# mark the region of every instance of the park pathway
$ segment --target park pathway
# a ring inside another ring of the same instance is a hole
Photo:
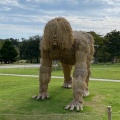
[[[0,75],[5,76],[13,76],[26,77],[40,77],[37,75],[28,75],[14,74],[8,74],[0,73]],[[91,81],[98,81],[111,82],[120,82],[120,80],[116,80],[108,79],[104,79],[94,78],[90,78]],[[51,76],[51,78],[56,78],[63,79],[65,77],[59,76]]]
[[[8,68],[39,68],[40,66],[40,64],[24,64],[20,65],[2,65],[1,64],[0,69],[3,68],[1,69]]]
[[[40,64],[25,64],[23,65],[7,65],[3,66],[5,65],[0,66],[0,70],[2,67],[2,69],[9,68],[33,68],[31,67],[35,68],[39,68],[40,66]],[[5,76],[15,76],[28,77],[38,77],[38,75],[28,75],[14,74],[8,74],[0,73],[0,75]],[[94,81],[98,81],[111,82],[120,82],[120,80],[104,79],[94,78],[90,78],[90,80]],[[61,76],[51,76],[51,78],[58,78],[63,79],[63,77]]]

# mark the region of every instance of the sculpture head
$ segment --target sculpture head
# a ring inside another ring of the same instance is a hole
[[[64,18],[62,17],[58,17],[60,18],[56,18],[49,21],[48,22],[45,27],[44,30],[43,41],[42,48],[46,50],[51,49],[52,49],[53,45],[58,45],[60,49],[68,49],[72,48],[73,42],[74,42],[73,39],[73,34],[72,29],[69,22]]]

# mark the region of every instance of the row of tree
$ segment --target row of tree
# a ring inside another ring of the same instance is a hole
[[[93,35],[95,42],[95,48],[94,61],[95,63],[100,62],[105,62],[103,63],[108,62],[112,62],[112,63],[116,62],[120,62],[120,31],[114,30],[112,31],[111,32],[106,34],[105,36],[100,36],[102,35],[97,34],[94,32],[89,32]]]
[[[26,60],[32,63],[34,62],[39,63],[40,55],[40,53],[39,44],[42,39],[42,37],[38,35],[34,36],[33,36],[28,39],[22,38],[22,41],[20,41],[17,39],[10,38],[8,39],[0,39],[0,62],[3,63],[12,63],[16,61],[22,60]],[[93,35],[95,42],[95,48],[94,61],[95,63],[102,62],[109,62],[111,61],[112,63],[116,62],[120,62],[120,31],[114,30],[109,33],[108,33],[104,36],[102,36],[92,31],[90,32],[89,33]]]
[[[39,44],[42,38],[38,35],[34,36],[33,36],[28,39],[26,39],[22,38],[22,41],[20,41],[17,39],[10,38],[8,39],[0,39],[0,62],[3,63],[12,63],[16,61],[25,60],[31,63],[35,62],[38,63],[39,63],[40,55]]]

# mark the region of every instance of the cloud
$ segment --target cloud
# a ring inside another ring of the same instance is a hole
[[[66,1],[70,4],[74,4],[74,5],[79,3],[81,1],[77,0],[68,0]]]
[[[120,12],[120,5],[119,7],[115,6],[117,7],[108,8],[104,10],[108,13],[110,13],[119,14]]]
[[[106,3],[110,5],[113,4],[120,3],[120,1],[118,0],[84,0],[85,3]]]
[[[40,26],[30,25],[21,25],[7,24],[0,24],[0,36],[5,39],[6,38],[10,38],[10,37],[19,39],[23,38],[27,38],[26,39],[30,37],[30,36],[37,35],[42,35],[43,32],[40,28]]]
[[[12,9],[9,7],[0,7],[0,11],[10,11]]]
[[[51,3],[56,1],[56,2],[60,0],[33,0],[35,1],[31,0],[27,0],[25,1],[29,2],[42,3]]]
[[[112,30],[116,29],[120,30],[120,14],[119,16],[120,10],[120,1],[118,0],[85,0],[83,1],[77,0],[29,0],[19,0],[0,0],[0,37],[3,36],[5,37],[9,36],[13,37],[15,36],[20,38],[24,37],[25,38],[34,35],[38,34],[42,35],[44,27],[47,22],[53,18],[58,17],[64,17],[69,21],[71,25],[74,30],[93,31],[97,32],[98,33],[104,34],[111,31]]]
[[[26,24],[28,25],[31,24],[29,25],[34,24],[44,24],[49,20],[53,18],[55,16],[41,15],[28,15],[14,14],[6,14],[8,15],[4,14],[1,14],[0,20],[2,24],[3,23],[12,24],[10,23],[15,24],[20,24],[18,25],[22,24]]]
[[[32,9],[31,10],[33,9],[26,6],[28,5],[25,5],[21,4],[19,0],[0,0],[0,5],[2,5],[2,6],[7,8],[14,9],[14,7],[20,8],[23,9],[30,9],[28,10]]]
[[[120,4],[120,1],[118,0],[101,0],[101,2],[104,2],[110,5],[113,5]]]
[[[5,5],[15,6],[19,6],[20,5],[18,1],[19,0],[0,0],[0,4]]]
[[[117,17],[106,17],[108,16],[104,17],[95,18],[83,16],[79,17],[80,16],[68,16],[67,18],[69,22],[70,22],[73,29],[75,30],[90,31],[94,31],[103,35],[104,35],[112,30],[116,29],[119,30],[120,30],[120,16],[119,18]]]

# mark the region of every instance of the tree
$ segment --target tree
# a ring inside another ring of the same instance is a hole
[[[9,40],[13,46],[18,47],[19,45],[19,39],[18,39],[9,38],[5,40]]]
[[[1,51],[1,49],[4,43],[4,40],[0,39],[0,51]],[[2,57],[1,52],[0,53],[0,61],[2,64]]]
[[[17,57],[18,54],[16,50],[12,44],[9,40],[6,40],[3,45],[0,51],[2,60],[5,62],[3,63],[13,63],[14,62],[16,57]]]
[[[106,34],[105,38],[108,40],[107,45],[108,51],[111,55],[111,60],[113,64],[115,59],[120,59],[120,31],[114,30],[112,31],[111,32]]]
[[[5,39],[9,41],[10,41],[12,45],[13,45],[16,50],[18,54],[16,58],[16,60],[19,60],[20,58],[20,54],[19,50],[20,52],[19,47],[19,39],[7,38],[9,39]]]
[[[37,63],[39,62],[40,54],[40,48],[39,50],[40,46],[40,42],[42,38],[40,36],[36,35],[37,36],[30,37],[29,40],[29,44],[31,56],[31,58],[35,59]]]
[[[98,34],[93,31],[92,32],[91,30],[90,35],[91,33],[94,38],[95,44],[94,46],[95,50],[94,57],[95,63],[100,62],[104,62],[104,63],[108,61],[110,56],[110,55],[107,51],[107,47],[106,46],[107,40],[102,36]]]
[[[34,60],[36,60],[37,64],[39,61],[40,54],[39,45],[41,38],[41,37],[37,35],[32,37],[31,37],[27,40],[25,39],[21,39],[23,40],[20,44],[20,58],[23,59],[30,60],[31,64],[33,61]]]

